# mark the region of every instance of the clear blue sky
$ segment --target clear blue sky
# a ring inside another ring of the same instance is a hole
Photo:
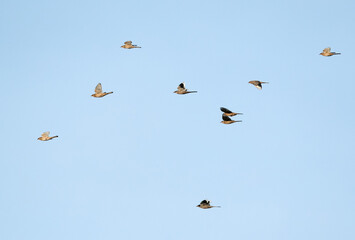
[[[214,239],[267,240],[355,240],[355,183],[354,71],[355,1],[265,1],[261,0],[229,1],[25,1],[5,1],[0,4],[0,77],[3,88],[1,96],[0,225],[0,240],[119,240],[179,240]],[[221,125],[221,106],[245,114],[236,118],[244,121],[231,125]],[[97,100],[90,96],[100,81],[104,91],[115,91],[112,95]],[[182,95],[173,94],[178,84],[184,81],[188,89],[197,90],[198,94]],[[206,210],[194,207],[206,198],[223,208]],[[45,130],[60,137],[45,143],[36,140]],[[318,54],[327,46],[343,55],[326,58]],[[271,82],[260,91],[248,83],[251,79]],[[128,39],[139,45],[141,49],[126,50],[119,47]]]

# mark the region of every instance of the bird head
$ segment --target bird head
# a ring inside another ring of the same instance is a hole
[[[93,97],[96,95],[94,94],[90,95]]]

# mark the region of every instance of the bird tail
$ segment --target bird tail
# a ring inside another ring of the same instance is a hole
[[[337,55],[341,55],[341,53],[337,53],[335,52],[332,54]]]
[[[58,135],[51,137],[51,139],[56,138],[58,138]]]
[[[114,92],[110,91],[112,92],[108,92],[107,94],[112,94]]]
[[[235,122],[242,122],[242,120],[232,120]]]
[[[268,84],[270,82],[260,82],[263,84]]]
[[[221,208],[221,206],[210,206],[213,207]]]
[[[187,91],[187,93],[197,93],[197,91]]]

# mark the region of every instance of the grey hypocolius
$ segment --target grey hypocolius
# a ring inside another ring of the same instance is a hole
[[[132,45],[132,41],[127,41],[123,43],[125,44],[120,47],[123,48],[128,49],[137,48],[142,48],[136,45]]]
[[[50,140],[54,138],[56,138],[59,136],[55,136],[49,137],[50,132],[48,131],[43,133],[42,133],[41,137],[40,137],[36,140],[46,141]]]
[[[109,94],[111,94],[114,92],[107,92],[109,93],[103,92],[102,91],[102,87],[101,83],[98,83],[95,89],[95,94],[90,95],[97,98],[99,98],[103,97]]]
[[[210,205],[210,201],[208,200],[202,200],[200,204],[195,207],[199,207],[203,209],[207,209],[211,208],[216,207],[220,208],[220,206],[212,206]]]
[[[262,89],[262,84],[268,84],[268,82],[263,82],[255,80],[251,81],[248,82],[253,85],[260,90]]]
[[[330,47],[326,48],[325,48],[322,53],[319,54],[327,57],[335,55],[339,55],[342,53],[331,52],[331,48]]]
[[[174,93],[179,94],[184,94],[193,93],[197,93],[197,91],[188,91],[185,87],[184,81],[182,84],[181,82],[177,88],[179,90],[175,91],[174,92]]]

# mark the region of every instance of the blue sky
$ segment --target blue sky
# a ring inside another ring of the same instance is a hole
[[[0,8],[0,77],[3,88],[0,98],[2,113],[1,123],[0,198],[0,240],[137,239],[174,239],[313,240],[354,239],[355,190],[354,185],[354,103],[353,83],[355,22],[354,1],[134,1],[2,1]],[[221,106],[245,114],[234,118],[244,122],[231,125],[221,125]],[[91,98],[97,82],[102,82],[103,90],[115,93],[100,99]],[[173,94],[178,84],[184,81],[188,89],[197,90],[198,94],[182,95]],[[195,207],[205,197],[223,208],[204,210]],[[36,140],[45,130],[60,137],[45,143]],[[326,58],[318,54],[327,46],[343,55]],[[126,50],[119,47],[128,39],[139,45],[141,49]],[[247,82],[251,80],[271,82],[260,91]]]

